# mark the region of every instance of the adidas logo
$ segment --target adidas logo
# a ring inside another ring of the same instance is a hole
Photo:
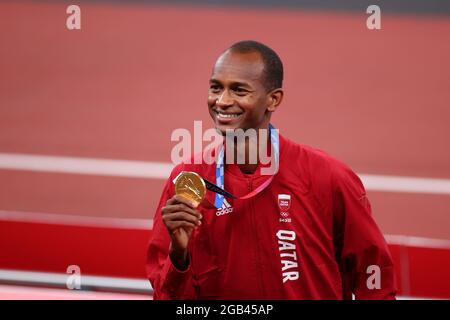
[[[227,201],[225,198],[224,201],[222,205],[222,208],[218,209],[217,213],[216,211],[216,216],[221,216],[227,214],[232,213],[234,209]]]

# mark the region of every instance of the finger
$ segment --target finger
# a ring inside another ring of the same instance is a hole
[[[185,212],[198,218],[201,218],[201,213],[196,210],[189,207],[182,203],[178,203],[180,204],[175,204],[166,206],[161,209],[163,215],[174,212]]]
[[[176,230],[180,228],[193,229],[197,228],[196,227],[196,225],[190,222],[186,221],[170,221],[166,226],[168,230],[171,234]]]
[[[188,214],[184,212],[175,212],[173,213],[165,214],[163,218],[166,223],[172,221],[186,221],[199,225],[201,224],[201,221],[196,217],[190,214]]]
[[[167,201],[167,204],[171,204],[170,205],[179,203],[183,203],[188,206],[194,209],[198,206],[198,204],[180,195],[175,194],[172,198]]]
[[[174,203],[176,204],[167,205],[161,209],[168,213],[170,212],[181,211],[185,211],[190,213],[191,214],[195,215],[196,210],[188,206],[183,203]]]

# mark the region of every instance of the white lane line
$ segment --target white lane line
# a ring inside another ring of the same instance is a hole
[[[394,176],[378,175],[360,174],[359,176],[363,182],[364,185],[367,190],[375,191],[394,192],[416,193],[439,194],[450,194],[450,179],[422,178],[414,177]]]
[[[43,287],[32,285],[5,284],[3,285],[0,284],[0,300],[152,300],[153,298],[152,293],[135,293],[121,292],[95,291],[73,290],[69,290],[65,288],[47,288],[48,284]]]
[[[78,174],[140,178],[167,179],[174,165],[170,163],[162,162],[104,159],[38,155],[5,153],[0,153],[0,169],[34,171]],[[413,177],[364,174],[359,175],[367,190],[375,191],[415,193],[438,194],[450,194],[450,179],[444,179]]]
[[[145,292],[150,293],[153,291],[150,283],[148,280],[143,279],[97,276],[85,275],[81,274],[81,289],[85,289],[89,290],[96,289],[121,290],[136,292]],[[48,285],[66,288],[67,280],[74,274],[44,272],[24,271],[0,269],[0,283],[26,284],[33,285]]]
[[[433,238],[421,237],[401,235],[384,235],[387,242],[392,245],[398,245],[410,247],[432,248],[433,249],[450,249],[450,240],[446,239],[437,239]]]
[[[152,162],[128,160],[103,159],[54,156],[4,153],[0,153],[0,169],[35,171],[63,173],[78,174],[99,175],[144,178],[167,179],[171,172],[173,165],[169,163],[159,162]]]
[[[0,210],[0,221],[6,221],[30,223],[59,225],[80,226],[98,228],[128,229],[137,230],[151,230],[153,226],[153,219],[129,219],[123,218],[93,217],[73,215],[55,214],[34,212],[14,211]],[[387,242],[392,245],[398,245],[416,247],[444,249],[450,249],[450,239],[438,239],[423,237],[400,235],[395,235],[385,234],[384,236]]]
[[[139,230],[150,230],[153,226],[153,219],[114,218],[106,217],[95,217],[76,215],[57,214],[34,212],[14,211],[0,210],[0,221],[9,221],[30,223],[53,224],[60,225],[79,226],[101,228],[126,229]]]

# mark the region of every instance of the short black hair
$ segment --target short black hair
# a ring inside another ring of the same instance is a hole
[[[264,71],[265,77],[264,82],[266,90],[269,91],[274,90],[272,89],[282,88],[283,76],[283,65],[281,59],[275,51],[269,47],[259,42],[252,40],[246,40],[235,43],[230,47],[226,50],[228,51],[240,53],[247,53],[256,52],[260,54],[264,64]]]

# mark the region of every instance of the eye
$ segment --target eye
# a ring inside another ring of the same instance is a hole
[[[211,84],[210,87],[210,91],[214,93],[218,93],[220,91],[221,87],[219,85],[215,84]]]
[[[242,96],[246,95],[249,92],[246,89],[239,87],[235,88],[234,91],[235,91],[237,95]]]

